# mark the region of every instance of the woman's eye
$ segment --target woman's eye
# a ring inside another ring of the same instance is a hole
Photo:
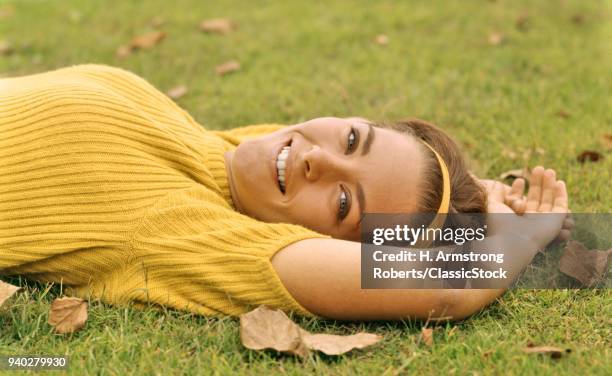
[[[345,218],[347,216],[349,207],[349,199],[347,194],[345,190],[342,188],[339,198],[339,202],[338,219],[341,220]]]
[[[347,144],[347,150],[346,154],[350,154],[354,149],[357,144],[359,138],[359,134],[357,130],[351,126],[351,130],[348,137]]]

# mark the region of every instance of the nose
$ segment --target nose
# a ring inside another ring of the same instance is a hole
[[[308,181],[316,181],[326,175],[336,175],[341,172],[342,168],[341,164],[338,158],[316,145],[313,145],[311,149],[303,153],[302,157],[305,176]]]

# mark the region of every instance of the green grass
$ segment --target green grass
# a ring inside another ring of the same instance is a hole
[[[494,178],[507,169],[539,164],[556,169],[567,182],[573,212],[612,212],[612,156],[599,141],[604,132],[612,133],[612,9],[610,1],[443,1],[369,2],[363,1],[259,2],[255,7],[248,1],[147,1],[145,6],[129,1],[100,2],[74,0],[1,2],[13,9],[13,14],[0,19],[0,40],[7,39],[16,51],[0,58],[0,76],[27,74],[78,63],[104,63],[131,69],[164,91],[183,82],[190,92],[177,101],[207,128],[219,129],[265,122],[293,123],[320,116],[361,116],[381,120],[415,116],[440,124],[461,142],[479,176]],[[612,296],[609,290],[553,291],[512,290],[490,308],[464,322],[439,326],[435,333],[435,347],[428,348],[416,343],[421,323],[346,323],[297,319],[309,330],[348,334],[364,328],[384,335],[385,340],[374,348],[337,357],[315,355],[303,362],[269,352],[252,352],[240,346],[238,323],[234,318],[212,319],[174,311],[110,307],[93,301],[85,329],[70,336],[54,335],[46,322],[48,306],[61,289],[11,278],[6,280],[27,287],[0,316],[0,354],[70,354],[70,374],[229,374],[239,371],[252,374],[284,373],[387,374],[605,374],[611,368]],[[116,48],[138,34],[151,30],[150,19],[161,15],[168,36],[160,45],[122,60],[115,57]],[[207,35],[197,31],[199,20],[226,15],[238,24],[237,31],[227,36]],[[528,342],[572,348],[572,354],[557,361],[520,352]],[[242,69],[234,74],[218,78],[213,67],[230,59],[241,61]],[[579,164],[576,155],[587,148],[605,154],[601,162]],[[487,42],[491,32],[501,32],[506,40],[496,47]],[[527,30],[519,30],[515,24],[520,13],[527,13]],[[383,47],[372,42],[380,32],[389,36],[389,44]],[[571,115],[568,119],[557,115],[560,109]],[[510,150],[519,156],[514,160],[507,155]]]

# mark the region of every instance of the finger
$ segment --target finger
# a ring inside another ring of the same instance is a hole
[[[521,197],[524,195],[525,185],[525,179],[521,178],[517,178],[512,184],[509,194],[511,196]]]
[[[520,215],[524,213],[526,208],[526,200],[524,199],[515,199],[510,206],[511,208],[515,213]]]
[[[531,175],[529,191],[527,197],[526,212],[536,212],[539,206],[541,195],[541,188],[544,169],[542,166],[536,166],[533,170]]]
[[[556,175],[555,171],[551,169],[547,169],[544,174],[542,188],[542,194],[538,210],[541,212],[550,212],[552,209],[554,204],[556,185]]]
[[[566,213],[568,212],[568,201],[567,190],[565,182],[561,180],[556,182],[556,186],[553,212]]]

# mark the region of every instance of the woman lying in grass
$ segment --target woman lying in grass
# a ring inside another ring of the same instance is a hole
[[[343,319],[388,319],[441,317],[464,318],[486,306],[502,293],[503,289],[369,290],[360,289],[360,263],[359,222],[365,212],[444,213],[515,212],[567,212],[567,196],[564,182],[556,180],[554,171],[535,168],[528,197],[523,197],[524,181],[519,180],[511,187],[489,181],[478,182],[468,171],[456,144],[438,128],[417,119],[384,126],[359,118],[320,118],[292,126],[258,125],[223,131],[207,131],[171,100],[142,79],[125,70],[99,65],[82,65],[34,75],[0,80],[0,275],[21,275],[44,282],[61,282],[69,295],[98,298],[111,304],[152,303],[209,315],[237,315],[263,304],[304,315]],[[525,225],[525,241],[506,251],[524,252],[527,261],[563,230],[563,215],[560,220],[536,231]],[[492,240],[504,230],[491,224],[488,234]]]

